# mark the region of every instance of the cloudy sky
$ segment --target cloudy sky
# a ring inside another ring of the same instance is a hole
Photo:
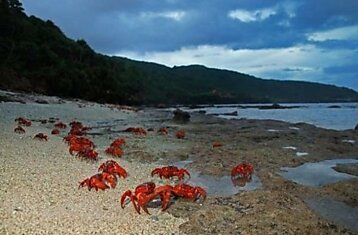
[[[228,69],[246,73],[266,79],[299,80],[312,81],[349,87],[358,90],[358,0],[184,0],[41,0],[22,0],[27,15],[35,15],[43,19],[49,19],[59,26],[66,35],[74,39],[85,39],[92,48],[101,53],[122,56],[138,60],[157,62],[169,66],[195,64],[201,64],[211,67]]]

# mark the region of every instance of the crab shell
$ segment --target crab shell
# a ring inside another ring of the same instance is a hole
[[[176,138],[180,139],[184,139],[186,134],[185,131],[186,130],[180,130],[176,132]]]
[[[35,135],[34,138],[35,139],[46,141],[48,141],[48,136],[46,134],[42,133],[39,133]]]
[[[251,178],[252,173],[253,173],[254,168],[253,168],[252,164],[246,163],[241,163],[239,164],[233,168],[231,172],[231,176],[232,178],[237,176],[238,174],[241,177],[247,178]]]
[[[190,199],[194,201],[200,198],[200,196],[203,200],[203,202],[206,198],[207,193],[206,192],[202,187],[194,186],[192,186],[188,184],[180,183],[182,184],[178,184],[173,187],[173,192],[176,196],[185,198]]]
[[[173,187],[169,185],[163,185],[158,187],[157,188],[153,182],[147,182],[136,187],[134,194],[132,191],[128,190],[122,195],[120,200],[122,208],[124,208],[124,203],[127,197],[129,197],[132,202],[133,205],[137,212],[138,213],[140,214],[140,211],[141,207],[147,214],[150,214],[146,206],[147,204],[159,196],[161,198],[162,202],[162,203],[161,207],[163,211],[168,207],[172,193],[173,189]]]
[[[105,153],[116,157],[121,157],[123,155],[123,151],[120,147],[116,146],[112,146],[108,147],[105,151]]]
[[[190,179],[190,177],[191,177],[189,172],[185,169],[183,168],[179,168],[175,166],[168,166],[160,168],[155,168],[151,173],[152,178],[155,174],[158,174],[161,179],[162,177],[168,179],[172,177],[177,176],[179,180],[180,180],[184,179],[185,175],[188,175]]]
[[[109,160],[103,163],[99,166],[98,171],[100,171],[115,175],[116,175],[119,177],[127,178],[128,174],[124,168],[119,165],[116,161],[112,160]]]
[[[105,190],[111,187],[111,188],[115,188],[117,183],[117,180],[115,176],[107,173],[100,173],[87,178],[80,182],[79,188],[82,187],[87,186],[90,191],[93,187],[97,191],[99,190],[97,189]]]

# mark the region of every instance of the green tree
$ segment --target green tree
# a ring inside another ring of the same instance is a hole
[[[9,9],[15,12],[18,12],[23,13],[24,9],[22,6],[22,3],[18,0],[3,0],[1,1],[8,2],[7,4]]]

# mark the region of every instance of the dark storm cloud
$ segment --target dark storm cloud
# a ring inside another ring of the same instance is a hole
[[[117,0],[108,0],[105,4],[101,1],[71,0],[59,1],[50,0],[44,1],[36,1],[24,0],[25,10],[30,14],[34,14],[46,19],[52,19],[69,35],[76,38],[85,38],[96,48],[105,48],[106,53],[125,49],[148,50],[161,50],[176,49],[182,46],[192,46],[206,44],[222,44],[231,45],[236,48],[266,48],[292,45],[305,39],[304,33],[326,28],[330,25],[337,25],[337,22],[349,24],[357,23],[356,15],[354,10],[357,5],[356,1],[348,0],[339,4],[333,4],[334,1],[323,0],[309,1],[254,1],[250,0],[238,1],[230,0],[225,2],[217,0],[210,1],[202,0],[193,1],[185,0],[152,1],[142,0],[123,1]],[[261,22],[246,23],[228,18],[228,12],[240,9],[251,11],[273,7],[275,11],[274,15]],[[140,15],[147,12],[158,13],[167,11],[181,11],[186,14],[181,22],[163,18],[144,18]]]
[[[228,45],[234,48],[257,48],[286,47],[305,41],[305,33],[345,24],[357,23],[357,17],[353,9],[357,6],[357,1],[346,0],[344,4],[334,4],[334,1],[319,0],[315,1],[253,1],[249,0],[241,1],[228,0],[223,2],[218,0],[209,1],[203,0],[192,1],[186,0],[168,0],[152,1],[140,0],[122,1],[110,0],[105,2],[101,1],[70,0],[58,1],[53,0],[41,1],[24,0],[23,3],[28,14],[34,14],[43,18],[52,20],[61,27],[66,34],[73,38],[84,38],[96,49],[105,53],[115,53],[122,50],[151,51],[161,51],[174,50],[185,46],[208,45]],[[262,9],[271,9],[275,13],[263,21],[244,22],[228,17],[229,12],[237,10],[254,11]],[[180,12],[184,15],[179,21],[159,14]]]

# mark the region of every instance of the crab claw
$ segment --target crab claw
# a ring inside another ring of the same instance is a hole
[[[125,169],[119,165],[116,161],[110,160],[107,161],[103,163],[99,166],[98,171],[100,171],[115,175],[117,175],[120,177],[126,178],[128,175]]]
[[[170,185],[164,185],[156,188],[155,193],[159,194],[161,199],[162,203],[161,207],[163,211],[166,210],[170,202],[171,197],[173,189],[174,188]]]
[[[85,187],[83,186],[88,186],[89,188],[89,178],[88,178],[84,180],[80,182],[80,183],[78,188]]]
[[[131,191],[132,190],[127,190],[127,191],[123,193],[120,199],[120,203],[123,210],[125,206],[125,203],[124,203],[127,197],[131,198],[130,199],[131,201],[133,197],[131,196],[133,195]]]
[[[117,179],[114,175],[106,173],[102,173],[105,181],[109,184],[110,187],[114,189],[116,187],[117,183]]]
[[[138,205],[137,206],[138,200],[138,198],[130,191],[132,190],[128,190],[122,194],[120,201],[122,209],[124,209],[125,205],[125,201],[128,196],[132,202],[133,205],[136,211],[140,214],[140,209]]]
[[[203,201],[205,201],[207,193],[206,192],[203,188],[199,187],[195,187],[195,193],[199,196],[197,197],[202,197]]]
[[[191,176],[190,174],[186,169],[182,168],[179,170],[179,175],[183,176],[178,179],[183,179],[185,174],[189,177],[190,180]]]
[[[114,172],[119,176],[123,176],[121,177],[126,178],[128,175],[125,169],[122,167],[117,163],[118,164],[114,164]]]
[[[151,174],[152,178],[155,174],[159,174],[160,178],[162,178],[162,175],[160,174],[161,170],[161,168],[154,168],[156,169],[152,170]]]

